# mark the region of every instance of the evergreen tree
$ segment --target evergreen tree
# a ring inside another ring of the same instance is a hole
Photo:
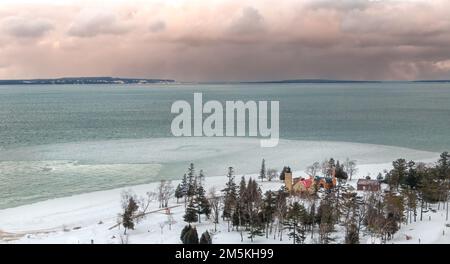
[[[194,164],[192,163],[190,163],[190,165],[188,169],[187,178],[187,194],[188,198],[192,199],[195,194],[196,190],[196,185],[195,187],[196,181],[196,177],[195,173]]]
[[[208,231],[204,231],[206,232],[202,233],[200,240],[200,243],[198,244],[212,244],[212,240],[210,235]]]
[[[268,238],[269,233],[269,229],[270,227],[270,232],[271,234],[272,226],[274,221],[276,209],[276,197],[275,193],[271,191],[267,191],[264,198],[263,203],[263,207],[262,212],[264,217],[264,221],[266,225],[266,229],[265,234],[266,232],[266,238]]]
[[[351,222],[353,223],[350,223],[348,229],[346,230],[345,243],[348,244],[359,244],[359,235],[357,225],[355,222]]]
[[[334,230],[334,226],[336,221],[336,217],[332,203],[331,194],[329,194],[322,199],[318,208],[316,218],[316,223],[319,224],[319,234],[320,242],[324,244],[328,244],[331,240],[330,235]]]
[[[406,177],[404,181],[404,185],[409,188],[412,189],[416,189],[419,183],[419,180],[418,175],[416,169],[416,165],[414,161],[409,161],[407,165],[407,172]]]
[[[175,191],[175,196],[177,200],[177,204],[179,201],[179,199],[183,198],[184,194],[183,192],[183,188],[181,184],[178,184]]]
[[[314,229],[316,221],[315,222],[316,216],[316,203],[315,199],[317,198],[313,198],[313,201],[311,205],[310,206],[308,214],[308,220],[310,224],[311,236],[312,239],[314,236]]]
[[[205,174],[204,174],[203,170],[201,170],[199,171],[198,180],[198,184],[201,185],[202,185],[205,178]]]
[[[422,170],[422,169],[418,172],[420,181],[418,187],[418,188],[421,198],[424,202],[431,203],[435,203],[440,201],[440,194],[439,190],[442,188],[440,183],[438,179],[436,168],[429,168],[427,167]]]
[[[188,185],[187,174],[184,174],[184,175],[180,184],[180,192],[179,196],[184,197],[185,208],[187,204],[187,194],[189,186]]]
[[[399,159],[393,162],[393,169],[390,171],[388,179],[388,183],[391,190],[394,188],[398,190],[399,185],[405,181],[407,173],[407,167],[406,160],[404,159]]]
[[[265,161],[266,160],[262,159],[261,170],[260,169],[259,179],[260,177],[261,181],[265,181],[264,180],[266,177],[266,170]]]
[[[438,161],[438,165],[437,165],[439,172],[439,178],[444,180],[447,179],[448,179],[450,172],[450,154],[447,152],[442,152]]]
[[[426,190],[426,184],[427,180],[426,180],[428,173],[429,168],[423,163],[419,163],[416,167],[417,178],[419,179],[417,187],[417,197],[420,202],[420,221],[422,221],[424,209],[424,205],[427,191]]]
[[[386,194],[384,198],[384,203],[386,206],[385,219],[386,219],[384,231],[390,240],[394,234],[400,229],[400,225],[403,220],[404,216],[404,201],[403,196],[394,194],[390,192],[390,193]]]
[[[181,189],[183,193],[183,195],[186,195],[187,194],[188,184],[187,175],[186,172],[183,176],[182,180],[180,184]]]
[[[182,239],[183,244],[199,244],[198,234],[196,228],[194,227],[192,227],[188,229],[183,236]]]
[[[345,227],[345,244],[357,244],[359,243],[358,212],[359,207],[358,204],[358,200],[357,193],[348,191],[345,191],[342,195],[343,202],[342,205],[342,214],[344,217],[343,223]]]
[[[247,188],[246,185],[246,181],[244,176],[242,176],[241,179],[239,186],[239,190],[238,197],[240,201],[242,201],[246,199]]]
[[[226,188],[221,191],[224,193],[224,204],[222,217],[228,220],[228,222],[230,221],[237,204],[237,194],[236,185],[234,179],[234,172],[233,167],[229,167],[227,175],[228,180],[226,184]]]
[[[186,225],[182,230],[181,232],[180,239],[183,243],[184,239],[184,237],[187,232],[188,231],[193,227],[190,225]]]
[[[290,168],[286,166],[284,166],[279,176],[281,181],[284,181],[285,179],[285,173],[290,171]]]
[[[233,225],[238,227],[238,228],[247,224],[248,222],[248,218],[246,209],[247,199],[247,190],[245,178],[246,177],[242,176],[239,186],[237,204],[236,209],[233,215]],[[242,235],[243,230],[241,228],[240,232],[241,236],[241,243],[243,240],[243,233]]]
[[[303,205],[301,205],[296,201],[288,210],[285,223],[285,227],[289,230],[288,236],[293,239],[293,244],[302,244],[306,238],[306,230],[304,225],[307,214],[306,210]]]
[[[262,196],[261,191],[256,181],[255,181],[250,178],[247,186],[246,193],[247,198],[245,208],[246,206],[246,212],[248,216],[249,222],[249,231],[248,229],[249,237],[253,243],[253,237],[263,235],[264,225],[263,220],[263,216],[261,212],[262,200]]]
[[[197,209],[194,204],[193,200],[191,200],[188,205],[186,209],[184,217],[184,221],[190,224],[190,223],[197,222],[198,220],[198,213]]]
[[[411,189],[412,188],[406,188],[401,191],[403,197],[404,197],[406,208],[406,224],[411,223],[412,223],[413,217],[415,222],[416,220],[417,211],[416,213],[417,204],[417,193],[416,191]]]
[[[384,177],[383,177],[382,173],[379,173],[377,176],[377,181],[381,183],[382,182],[384,181]]]
[[[239,207],[233,212],[231,219],[232,224],[239,232],[239,228],[241,225],[241,218],[240,213],[241,211]]]
[[[335,169],[335,176],[338,180],[339,182],[347,180],[348,176],[347,172],[345,172],[343,164],[342,167],[339,162],[340,161],[337,161]]]
[[[200,223],[201,221],[201,215],[204,214],[209,220],[209,218],[211,211],[210,203],[209,202],[205,195],[205,191],[202,185],[199,185],[197,189],[197,193],[195,201],[196,205],[197,203],[198,213],[198,218]]]
[[[371,193],[366,202],[365,218],[363,222],[367,227],[367,230],[371,232],[375,237],[381,237],[384,241],[386,221],[385,212],[385,204],[381,196],[375,193]]]
[[[134,217],[139,207],[133,197],[130,197],[128,203],[128,204],[125,209],[124,213],[122,216],[122,225],[123,225],[125,229],[124,234],[126,234],[127,229],[134,229],[135,224],[134,223]]]
[[[345,183],[348,177],[347,173],[345,172],[344,167],[342,164],[341,166],[339,161],[337,161],[335,165],[335,176],[337,179],[338,185],[337,183],[336,189],[336,193],[334,194],[335,198],[336,218],[339,219],[340,217],[340,212],[339,208],[340,208],[341,193],[342,183]]]
[[[262,219],[262,215],[258,213],[252,213],[254,214],[250,214],[249,219],[250,219],[249,222],[248,238],[253,242],[255,237],[258,236],[263,236],[264,234],[264,224]]]
[[[437,166],[437,176],[438,180],[441,184],[440,183],[439,194],[439,201],[447,202],[447,221],[448,219],[448,202],[450,187],[450,154],[447,152],[443,152],[440,156]],[[440,207],[440,202],[438,205],[438,210]]]

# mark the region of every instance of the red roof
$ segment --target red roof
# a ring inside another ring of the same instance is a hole
[[[303,179],[298,181],[296,184],[301,184],[307,189],[309,189],[313,183],[313,179],[309,178],[307,179]]]
[[[310,186],[313,184],[313,180],[314,179],[310,178],[305,180],[301,183],[304,184],[306,188],[312,187]]]

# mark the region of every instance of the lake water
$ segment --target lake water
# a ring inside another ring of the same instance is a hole
[[[198,168],[203,168],[210,176],[224,174],[228,165],[234,165],[238,173],[257,173],[262,157],[266,158],[269,167],[279,168],[286,164],[300,170],[313,161],[333,156],[342,159],[347,157],[354,158],[361,162],[385,162],[398,157],[427,158],[450,148],[450,84],[426,83],[373,83],[369,84],[270,84],[224,85],[159,84],[151,85],[100,85],[0,86],[0,209],[47,199],[81,193],[149,182],[164,178],[177,179],[181,177],[190,161],[194,161]],[[278,100],[280,104],[280,145],[272,149],[260,149],[258,140],[249,138],[173,138],[170,131],[170,125],[174,115],[170,113],[171,104],[177,100],[193,101],[193,92],[203,92],[203,100]]]

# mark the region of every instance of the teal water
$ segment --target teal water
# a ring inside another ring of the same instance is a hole
[[[195,159],[199,164],[210,156],[207,140],[194,146],[183,144],[162,151],[157,140],[171,138],[170,123],[174,116],[170,112],[171,104],[177,100],[193,101],[193,92],[202,92],[205,100],[280,100],[280,134],[282,139],[298,141],[324,141],[347,142],[392,146],[431,152],[450,150],[450,84],[425,83],[374,83],[369,84],[265,84],[233,85],[78,85],[46,86],[0,86],[0,208],[15,206],[50,198],[153,181],[163,177],[177,178],[183,171],[192,154],[189,150],[208,153]],[[176,160],[171,160],[171,153],[185,153]],[[211,147],[213,153],[221,152],[220,146]],[[144,144],[148,148],[136,150]],[[227,153],[232,153],[234,149],[227,149]],[[106,148],[112,154],[104,153]],[[262,153],[254,153],[259,158]],[[144,140],[152,139],[151,144]],[[172,165],[168,168],[169,159]]]
[[[192,101],[193,92],[204,92],[204,100],[280,100],[280,133],[282,138],[294,139],[345,141],[399,146],[425,150],[440,151],[448,149],[450,145],[450,84],[429,84],[388,83],[384,84],[328,84],[246,85],[195,85],[101,86],[0,86],[0,147],[4,149],[22,146],[70,142],[136,138],[165,137],[170,136],[170,123],[173,116],[169,113],[172,102],[181,99]]]

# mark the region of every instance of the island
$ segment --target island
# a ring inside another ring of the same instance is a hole
[[[30,79],[4,80],[0,80],[0,85],[39,85],[62,84],[141,84],[164,83],[174,83],[176,80],[166,79],[151,79],[129,78],[103,77],[64,77],[66,78],[44,79]]]

